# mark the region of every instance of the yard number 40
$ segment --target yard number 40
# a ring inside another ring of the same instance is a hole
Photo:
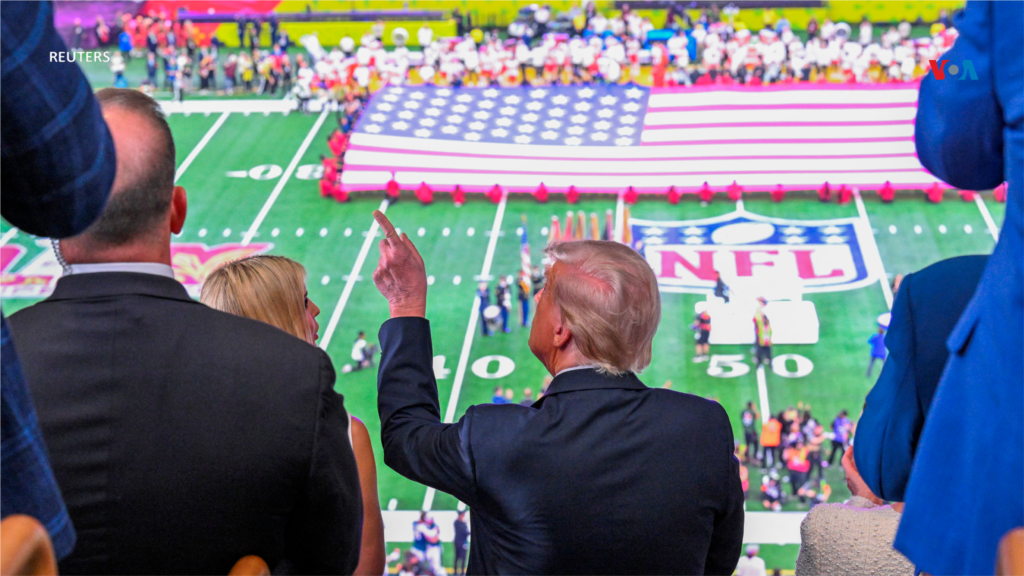
[[[712,355],[707,371],[708,375],[721,378],[733,378],[743,376],[749,373],[751,369],[750,365],[744,362],[744,356],[740,354],[734,355]],[[777,375],[788,378],[798,378],[806,376],[813,371],[813,363],[807,358],[797,354],[784,354],[775,357],[771,362],[772,370]],[[795,370],[789,370],[789,363],[795,364]]]

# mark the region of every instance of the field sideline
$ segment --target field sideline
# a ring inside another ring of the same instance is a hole
[[[370,279],[377,257],[372,209],[385,209],[391,221],[417,243],[431,279],[427,314],[432,324],[441,409],[446,421],[457,420],[469,405],[489,402],[494,386],[512,385],[519,401],[524,387],[540,388],[546,372],[527,349],[528,329],[515,325],[511,334],[481,337],[473,299],[477,279],[515,273],[520,264],[518,229],[525,215],[534,264],[540,262],[551,215],[564,218],[567,210],[599,213],[616,209],[616,197],[590,196],[571,206],[560,199],[541,205],[528,196],[513,195],[497,205],[472,195],[462,207],[453,207],[447,195],[439,194],[434,205],[423,207],[410,196],[388,207],[380,194],[361,195],[344,205],[318,196],[319,155],[327,153],[326,138],[336,125],[333,114],[269,114],[220,111],[169,115],[177,146],[177,183],[188,191],[189,211],[184,230],[174,241],[188,246],[175,258],[178,269],[198,279],[222,260],[263,251],[289,256],[307,266],[309,297],[320,306],[321,343],[338,369],[337,390],[345,395],[346,407],[370,429],[378,463],[380,501],[386,511],[455,510],[458,503],[451,497],[406,480],[383,465],[375,400],[376,370],[342,373],[357,331],[365,330],[372,343],[388,309]],[[829,422],[841,408],[857,416],[873,380],[864,376],[875,318],[890,307],[889,280],[950,256],[991,253],[1005,207],[986,193],[975,202],[964,202],[952,190],[939,205],[927,204],[920,192],[899,193],[894,204],[883,204],[872,192],[847,205],[823,204],[810,195],[791,194],[779,205],[762,195],[748,196],[741,204],[746,211],[764,216],[799,220],[858,219],[874,241],[865,243],[865,264],[883,281],[852,290],[807,295],[816,306],[821,326],[817,345],[776,346],[775,355],[800,354],[814,365],[807,375],[790,378],[766,370],[761,385],[754,369],[736,378],[711,377],[708,364],[692,364],[693,336],[689,328],[698,294],[663,293],[663,321],[655,339],[654,364],[640,376],[649,387],[671,381],[673,389],[719,400],[731,416],[736,437],[743,438],[737,415],[747,400],[769,405],[774,412],[799,402],[809,403],[818,419]],[[8,315],[39,300],[24,297],[31,282],[54,272],[47,242],[16,230],[5,221],[0,224],[4,281],[3,312]],[[643,199],[630,209],[632,218],[652,220],[689,220],[729,214],[738,207],[721,194],[706,207],[689,195],[674,207],[661,198]],[[837,466],[826,472],[836,502],[849,496]],[[714,346],[711,354],[741,356],[739,363],[751,365],[747,346]],[[778,550],[779,565],[791,568],[796,557],[793,545]],[[757,493],[761,474],[751,469],[751,494]],[[748,500],[748,511],[764,510],[758,501]],[[518,318],[518,302],[510,317]],[[786,510],[802,510],[790,503]]]

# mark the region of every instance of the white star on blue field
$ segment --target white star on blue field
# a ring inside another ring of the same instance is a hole
[[[589,146],[631,146],[639,144],[649,93],[649,89],[628,85],[573,86],[453,89],[425,86],[384,88],[372,97],[355,130],[360,133],[473,142],[531,145]]]

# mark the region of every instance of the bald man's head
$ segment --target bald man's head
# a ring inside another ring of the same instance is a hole
[[[175,147],[169,126],[158,103],[138,90],[107,88],[99,91],[96,95],[113,138],[117,157],[117,172],[107,205],[99,219],[81,235],[82,239],[96,246],[121,246],[147,236],[165,226],[173,195],[175,170]]]

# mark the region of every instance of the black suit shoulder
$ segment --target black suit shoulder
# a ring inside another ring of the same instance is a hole
[[[347,437],[348,420],[341,396],[334,391],[335,374],[329,357],[320,349],[267,324],[217,311],[188,298],[181,286],[169,280],[110,274],[106,277],[74,279],[56,296],[11,316],[12,328],[56,475],[76,527],[82,526],[76,551],[62,562],[61,571],[75,573],[144,573],[161,569],[179,573],[225,573],[236,558],[256,550],[272,567],[285,558],[309,573],[340,573],[353,568],[358,560],[359,489],[355,463]],[[216,536],[197,543],[190,537],[194,525],[219,526]],[[156,568],[150,549],[166,549],[174,562]]]

